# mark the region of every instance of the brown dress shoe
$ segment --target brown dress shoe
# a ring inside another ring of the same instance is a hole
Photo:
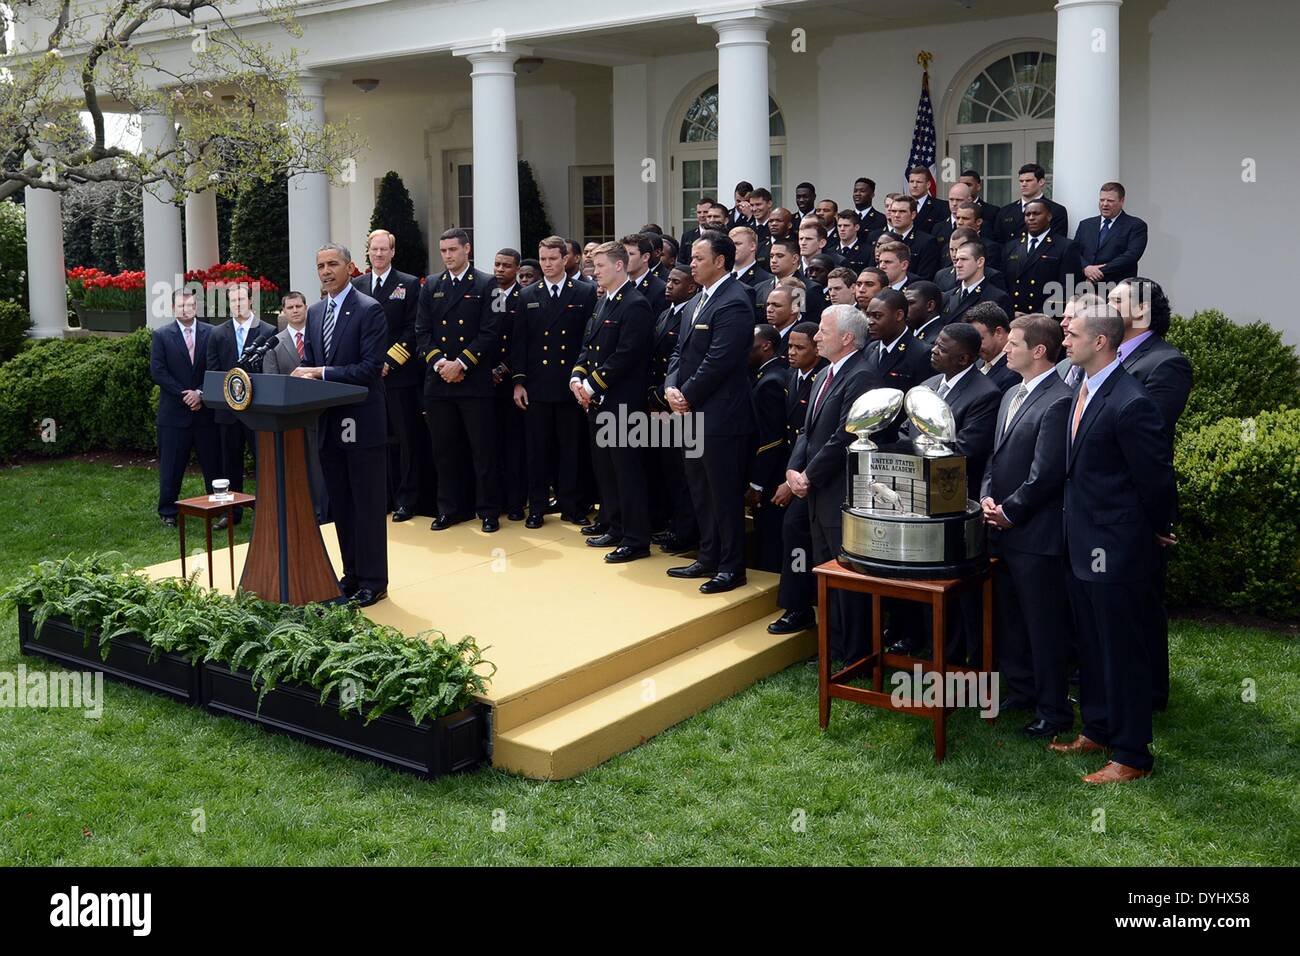
[[[1048,750],[1060,753],[1066,753],[1079,754],[1097,752],[1106,752],[1110,749],[1099,744],[1081,734],[1069,743],[1061,743],[1055,740],[1047,745]]]
[[[1151,770],[1141,770],[1121,764],[1112,760],[1106,763],[1100,770],[1082,777],[1083,781],[1090,784],[1098,784],[1127,782],[1145,777],[1150,775]]]

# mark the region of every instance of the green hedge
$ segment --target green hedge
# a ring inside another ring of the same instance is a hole
[[[149,370],[150,331],[140,330],[124,337],[36,341],[0,368],[0,462],[22,455],[51,457],[94,450],[153,451],[156,447],[157,388],[152,382]]]
[[[1203,427],[1179,439],[1175,456],[1180,492],[1179,542],[1171,551],[1167,588],[1171,605],[1212,606],[1293,619],[1300,608],[1300,408],[1265,412],[1250,418],[1228,418]]]
[[[0,363],[6,362],[20,352],[32,324],[29,314],[18,302],[0,300]]]

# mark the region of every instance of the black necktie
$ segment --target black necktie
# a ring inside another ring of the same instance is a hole
[[[551,285],[551,297],[552,301],[558,300],[559,294],[559,285]]]
[[[1105,242],[1110,228],[1112,224],[1112,220],[1108,219],[1103,219],[1099,237],[1098,246],[1100,247]]]
[[[382,279],[376,274],[372,291],[372,295],[377,294],[382,286]]]

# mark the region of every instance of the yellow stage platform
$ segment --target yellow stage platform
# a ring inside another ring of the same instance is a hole
[[[625,565],[605,565],[602,550],[588,548],[578,529],[551,516],[542,529],[526,530],[521,522],[504,521],[498,533],[482,534],[475,520],[441,532],[429,531],[427,517],[388,526],[390,584],[387,598],[366,611],[373,620],[412,634],[434,627],[454,639],[471,633],[498,669],[484,698],[493,708],[493,766],[541,779],[568,778],[640,743],[682,719],[815,652],[815,632],[780,637],[767,634],[766,625],[776,614],[777,575],[749,571],[749,584],[725,595],[708,596],[698,593],[698,582],[668,579],[664,569],[691,560],[661,554]],[[224,548],[214,553],[216,585],[229,592],[229,561]],[[153,579],[179,575],[180,559],[144,569]],[[334,567],[340,569],[337,542],[331,525],[322,529]],[[236,578],[241,573],[246,545],[235,548]]]

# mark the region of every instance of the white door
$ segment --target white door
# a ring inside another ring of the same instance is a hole
[[[448,229],[461,228],[468,231],[473,240],[473,179],[472,150],[444,150],[444,220]]]
[[[948,155],[957,158],[958,170],[976,169],[983,180],[981,199],[997,206],[1009,204],[1019,196],[1018,173],[1020,166],[1034,161],[1042,165],[1048,171],[1046,192],[1050,197],[1053,168],[1053,134],[1051,128],[1026,130],[984,131],[976,133],[958,133],[948,136]]]

